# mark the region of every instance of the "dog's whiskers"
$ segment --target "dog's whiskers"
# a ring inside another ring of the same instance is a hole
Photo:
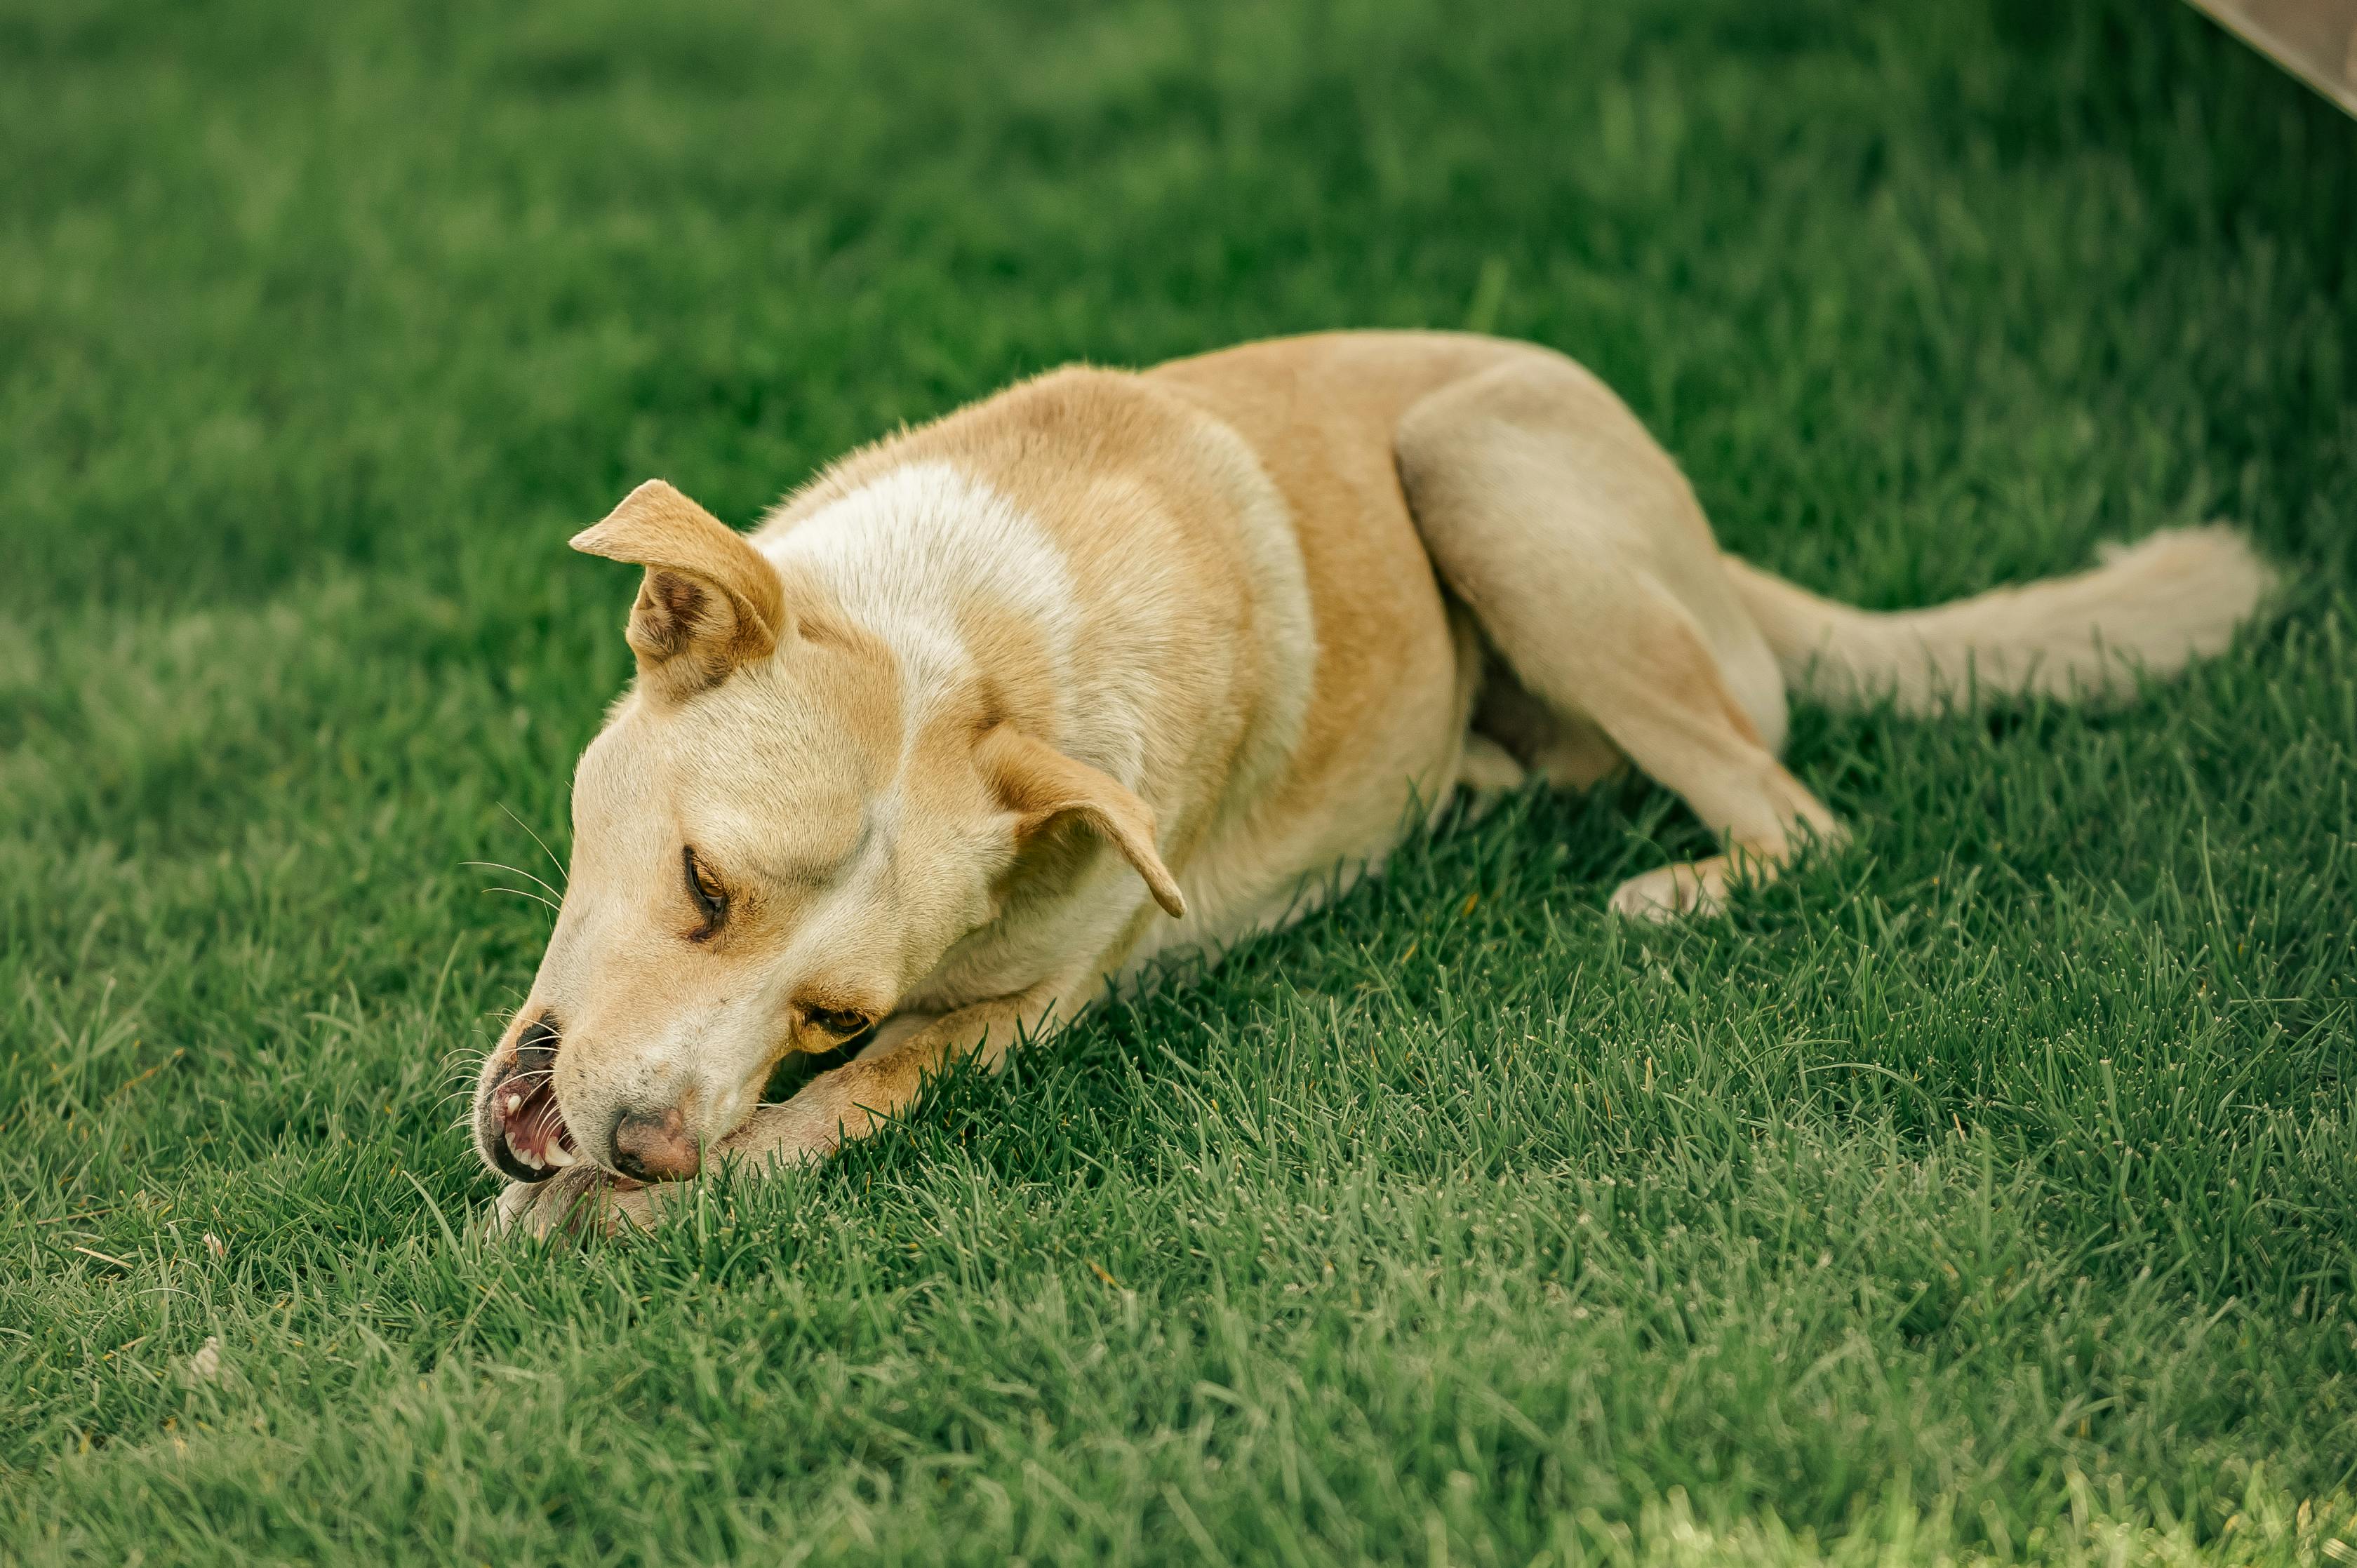
[[[551,899],[562,900],[561,891],[528,871],[505,863],[479,860],[470,860],[460,863],[466,866],[498,870],[520,876],[534,884]]]
[[[505,863],[479,860],[470,860],[460,864],[464,865],[499,870],[521,876],[533,883],[552,897],[562,898],[561,891],[529,871]]]
[[[569,885],[569,872],[564,864],[555,856],[537,832],[504,802],[500,802],[500,809],[538,844],[558,872],[561,881]]]
[[[496,886],[481,889],[486,893],[511,893],[540,903],[552,911],[559,911],[559,906],[544,896],[525,889]]]

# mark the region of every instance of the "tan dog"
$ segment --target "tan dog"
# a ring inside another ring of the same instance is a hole
[[[1265,342],[1135,373],[1069,368],[851,456],[742,537],[660,480],[643,485],[575,546],[646,568],[627,631],[640,676],[578,765],[571,882],[529,998],[481,1070],[474,1127],[485,1160],[511,1178],[499,1219],[543,1232],[592,1196],[612,1215],[648,1219],[651,1183],[690,1176],[716,1154],[759,1167],[815,1159],[909,1108],[928,1075],[964,1052],[984,1061],[1064,1023],[1158,952],[1220,946],[1303,912],[1304,891],[1382,865],[1418,803],[1513,788],[1529,770],[1577,789],[1628,763],[1682,796],[1727,853],[1639,875],[1611,896],[1620,914],[1652,918],[1718,908],[1734,877],[1769,878],[1807,844],[1840,839],[1834,814],[1780,764],[1789,688],[1835,704],[1883,695],[1919,712],[1964,689],[2101,695],[2222,648],[2266,591],[2268,574],[2237,535],[2218,527],[2157,535],[2089,573],[1915,613],[1870,614],[1828,603],[1721,554],[1681,472],[1609,389],[1555,352],[1465,335],[1359,333]],[[829,1051],[866,1034],[866,1048],[781,1105],[756,1099],[784,1053]]]

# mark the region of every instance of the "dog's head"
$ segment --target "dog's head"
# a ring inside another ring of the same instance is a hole
[[[808,582],[788,583],[769,558],[675,489],[655,480],[574,542],[578,549],[646,567],[626,631],[639,678],[580,759],[573,788],[573,856],[556,924],[526,1003],[486,1060],[476,1095],[474,1132],[487,1163],[515,1179],[540,1180],[583,1157],[641,1180],[694,1175],[705,1148],[740,1123],[784,1053],[832,1050],[880,1019],[964,937],[992,919],[1024,844],[1060,824],[1084,824],[1128,858],[1166,909],[1181,908],[1146,806],[1114,780],[1001,721],[996,695],[969,659],[949,661],[965,676],[911,667],[890,640]]]

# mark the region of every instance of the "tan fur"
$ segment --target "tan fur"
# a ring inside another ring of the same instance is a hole
[[[1052,1031],[1160,950],[1220,946],[1301,913],[1320,891],[1372,868],[1461,781],[1485,800],[1535,772],[1577,787],[1630,763],[1680,794],[1724,842],[1725,854],[1637,876],[1612,896],[1616,911],[1655,918],[1705,911],[1842,830],[1781,761],[1788,682],[1836,701],[1884,691],[1919,706],[1969,671],[2007,690],[2102,686],[2121,657],[2159,674],[2220,645],[2264,590],[2265,572],[2230,535],[2147,546],[2085,577],[1895,618],[1835,607],[1720,555],[1685,479],[1610,391],[1566,359],[1529,346],[1458,335],[1363,333],[1258,343],[1136,373],[1058,371],[845,458],[740,538],[667,487],[647,487],[578,543],[650,568],[631,631],[642,677],[581,762],[572,882],[531,999],[486,1065],[476,1124],[488,1159],[506,1149],[498,1100],[535,1020],[561,1033],[551,1082],[582,1163],[501,1198],[502,1220],[544,1231],[576,1210],[645,1221],[656,1191],[615,1176],[616,1157],[668,1176],[717,1154],[759,1166],[810,1160],[901,1113],[945,1061]],[[863,1052],[780,1106],[753,1102],[783,1052],[832,1048],[834,1015],[881,1019]],[[726,920],[709,929],[682,856],[726,888]]]
[[[1878,614],[1832,603],[1734,560],[1727,564],[1737,592],[1765,636],[1788,682],[1815,700],[1843,706],[1886,697],[1902,713],[1933,713],[1974,695],[2043,694],[2071,700],[2103,700],[2131,692],[2137,678],[2166,678],[2194,660],[2219,652],[2273,584],[2274,575],[2236,532],[2214,525],[2161,532],[2131,546],[2108,548],[2098,568],[2072,576],[1990,592],[1926,610]]]

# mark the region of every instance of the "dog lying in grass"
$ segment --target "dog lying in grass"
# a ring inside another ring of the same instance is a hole
[[[1135,372],[1057,371],[844,459],[742,536],[661,480],[645,483],[574,546],[645,569],[626,631],[638,677],[577,767],[570,885],[528,999],[482,1067],[472,1122],[485,1161],[509,1179],[497,1220],[538,1234],[579,1217],[646,1223],[659,1187],[729,1156],[750,1169],[815,1160],[905,1111],[943,1063],[1047,1034],[1162,951],[1221,946],[1301,914],[1315,892],[1381,865],[1420,803],[1516,789],[1529,773],[1576,789],[1630,765],[1684,798],[1725,853],[1637,875],[1610,896],[1619,915],[1656,920],[1718,909],[1737,879],[1769,879],[1806,847],[1840,842],[1835,816],[1780,763],[1790,691],[1836,705],[1873,699],[1923,712],[1959,690],[2098,696],[2221,649],[2263,597],[2269,575],[2237,534],[2214,527],[2158,534],[2090,572],[1912,613],[1872,614],[1830,603],[1721,553],[1681,471],[1605,385],[1553,351],[1469,335],[1353,332],[1255,344]],[[756,1101],[780,1058],[866,1044],[783,1104]]]

